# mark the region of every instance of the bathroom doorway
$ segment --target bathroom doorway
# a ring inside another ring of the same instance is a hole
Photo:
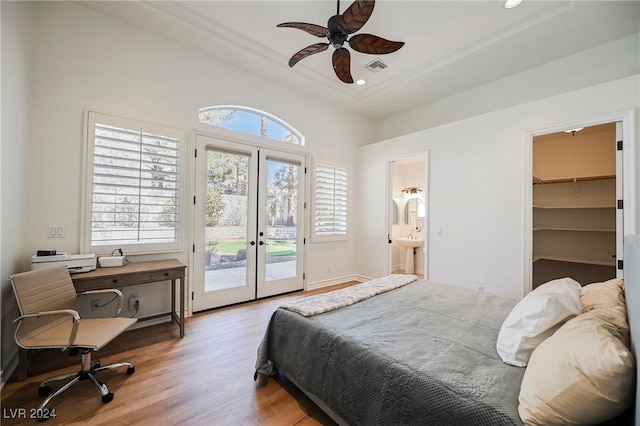
[[[393,274],[414,274],[421,278],[428,278],[428,213],[429,209],[428,196],[428,153],[426,152],[389,161],[389,187],[388,202],[389,210],[388,239],[389,271]]]

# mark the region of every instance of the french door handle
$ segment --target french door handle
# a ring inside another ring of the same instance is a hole
[[[259,241],[259,245],[269,245],[263,241]]]
[[[253,246],[254,245],[256,244],[255,241],[250,241],[250,243],[249,244]]]

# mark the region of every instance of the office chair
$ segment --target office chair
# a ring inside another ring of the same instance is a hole
[[[58,267],[36,270],[12,275],[11,281],[21,315],[13,321],[19,323],[15,332],[15,340],[20,347],[26,349],[50,349],[55,348],[82,353],[81,370],[76,373],[63,374],[49,378],[41,383],[38,390],[40,396],[45,397],[35,413],[40,421],[46,420],[51,410],[45,408],[50,401],[79,381],[90,380],[98,387],[102,395],[102,402],[107,403],[113,400],[114,394],[109,391],[106,385],[94,376],[100,371],[122,367],[127,367],[127,375],[135,373],[134,365],[124,362],[101,366],[98,360],[91,362],[91,352],[99,350],[138,320],[134,318],[86,318],[81,320],[79,313],[73,309],[76,298],[80,296],[107,293],[114,293],[118,299],[118,306],[115,316],[119,315],[123,302],[122,294],[119,290],[111,289],[86,291],[77,295],[66,265]],[[53,393],[48,383],[74,377]]]

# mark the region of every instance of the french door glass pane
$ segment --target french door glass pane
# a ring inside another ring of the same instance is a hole
[[[267,202],[266,235],[267,239],[266,254],[266,271],[265,282],[296,276],[297,264],[297,227],[298,181],[299,165],[279,160],[267,159],[267,184],[266,188]]]
[[[207,187],[205,253],[205,291],[213,291],[235,287],[246,286],[247,280],[247,263],[246,259],[247,241],[247,217],[249,170],[249,155],[208,149],[207,154]]]

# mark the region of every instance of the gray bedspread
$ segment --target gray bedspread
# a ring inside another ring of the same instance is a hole
[[[282,309],[275,310],[258,352],[256,371],[273,375],[273,363],[303,388],[321,400],[350,425],[484,425],[521,424],[517,410],[519,389],[525,369],[503,364],[495,349],[499,327],[517,301],[481,292],[420,280],[403,287],[340,309],[307,318],[293,312]]]

